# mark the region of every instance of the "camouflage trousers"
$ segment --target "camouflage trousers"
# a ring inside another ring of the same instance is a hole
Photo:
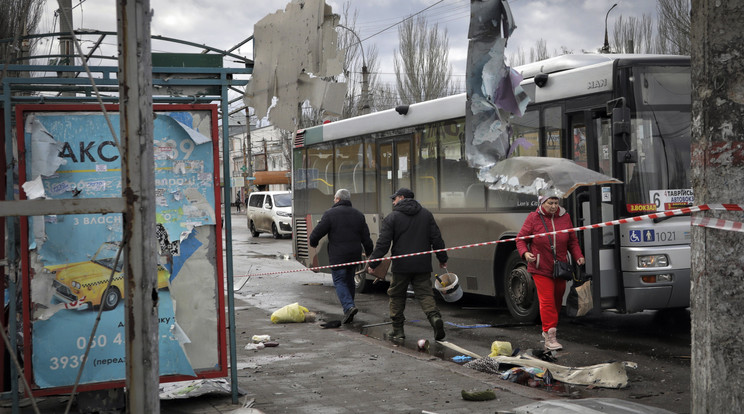
[[[409,284],[412,286],[415,296],[427,317],[434,315],[440,316],[440,312],[436,304],[433,292],[433,286],[430,272],[422,273],[394,273],[387,293],[389,298],[390,317],[394,326],[403,326],[405,319],[404,313],[407,296],[407,291]]]

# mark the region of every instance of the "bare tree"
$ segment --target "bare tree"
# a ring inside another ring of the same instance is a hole
[[[438,24],[429,27],[425,17],[420,15],[415,19],[409,19],[401,24],[398,31],[399,47],[395,52],[394,68],[396,77],[396,85],[401,101],[406,104],[424,101],[450,95],[456,89],[452,81],[452,69],[448,62],[448,37],[446,29],[440,32]]]
[[[22,56],[31,52],[35,43],[25,44],[19,40],[21,36],[35,33],[42,15],[45,0],[2,0],[0,3],[0,39],[12,39],[10,43],[4,42],[0,44],[0,62],[11,63],[29,63],[18,61]]]
[[[545,39],[541,38],[536,41],[535,47],[530,48],[530,61],[534,62],[546,59],[551,57],[548,51],[547,47],[547,43]]]
[[[626,18],[620,15],[614,24],[612,44],[612,51],[616,53],[653,53],[654,49],[654,42],[653,21],[650,16],[643,14],[640,19],[633,16]]]
[[[671,54],[689,55],[691,50],[690,41],[690,11],[691,7],[690,0],[657,0],[657,25],[658,35],[656,41],[656,49],[658,53]]]

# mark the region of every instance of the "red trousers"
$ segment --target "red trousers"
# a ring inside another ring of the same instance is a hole
[[[566,281],[536,274],[532,274],[537,291],[539,302],[539,308],[543,331],[547,332],[550,328],[557,327],[560,308],[561,310],[562,302],[566,287]]]

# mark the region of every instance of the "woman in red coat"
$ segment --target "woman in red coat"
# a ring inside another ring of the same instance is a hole
[[[542,323],[542,332],[547,350],[559,350],[563,348],[557,341],[557,331],[558,317],[567,282],[562,279],[553,278],[553,268],[554,258],[550,243],[551,239],[555,249],[558,260],[568,262],[568,252],[577,264],[583,265],[585,261],[575,232],[569,233],[558,233],[545,237],[539,237],[527,240],[519,239],[515,242],[520,255],[528,263],[527,270],[532,275],[538,294],[540,315]],[[572,221],[566,210],[559,205],[559,198],[552,196],[539,196],[537,210],[529,214],[517,237],[521,237],[573,228]]]

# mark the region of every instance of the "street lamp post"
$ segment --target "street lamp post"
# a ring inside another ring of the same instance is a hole
[[[355,31],[341,24],[337,24],[337,26],[348,30],[357,38],[361,53],[363,63],[362,70],[361,102],[361,106],[360,111],[361,114],[367,114],[370,112],[369,95],[368,73],[368,69],[367,67],[361,40]]]
[[[605,19],[604,43],[604,44],[601,50],[603,54],[604,53],[610,53],[610,49],[608,39],[607,22],[608,16],[611,10],[615,8],[618,4],[616,3],[607,11]]]

